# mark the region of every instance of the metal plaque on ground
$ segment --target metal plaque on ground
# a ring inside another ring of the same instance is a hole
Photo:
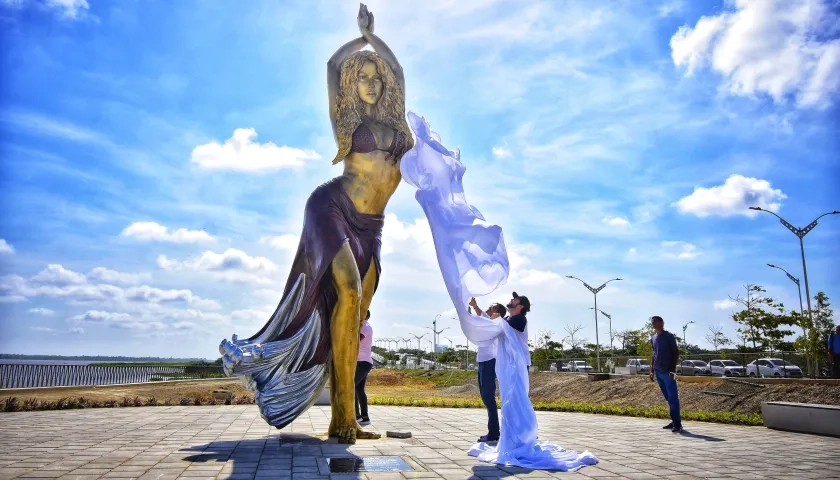
[[[398,456],[370,456],[368,457],[335,457],[327,458],[330,473],[369,472],[413,471],[413,468],[404,460]]]

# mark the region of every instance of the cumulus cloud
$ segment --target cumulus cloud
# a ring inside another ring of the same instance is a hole
[[[499,159],[508,158],[512,157],[512,153],[510,149],[504,146],[494,146],[492,149],[492,153],[494,157]]]
[[[191,161],[203,168],[213,170],[229,170],[245,172],[271,171],[285,169],[298,169],[304,166],[305,161],[322,158],[316,152],[285,146],[278,146],[272,142],[261,144],[255,141],[258,133],[252,128],[239,128],[234,131],[232,136],[222,144],[215,141],[195,147],[191,155]]]
[[[750,96],[761,94],[769,95],[776,103],[783,103],[788,96],[792,96],[800,107],[827,107],[840,89],[840,40],[829,32],[835,31],[838,19],[836,4],[829,0],[735,0],[727,2],[729,8],[718,15],[701,17],[693,27],[684,25],[673,35],[670,42],[673,63],[678,67],[684,67],[687,77],[707,66],[722,76],[724,89],[735,95]]]
[[[264,236],[260,238],[259,243],[266,245],[278,250],[295,251],[297,248],[300,240],[297,236],[290,234],[283,234],[285,235],[273,236]]]
[[[621,217],[614,217],[609,216],[602,218],[602,222],[611,226],[622,227],[628,227],[631,225],[628,219]]]
[[[0,278],[0,298],[14,298],[18,301],[24,301],[29,297],[37,297],[61,299],[73,305],[85,305],[96,304],[141,309],[157,304],[176,304],[210,310],[222,308],[218,302],[202,298],[185,289],[177,290],[169,290],[152,287],[146,285],[127,288],[105,283],[92,283],[88,280],[98,280],[94,277],[89,278],[82,274],[65,268],[57,264],[51,264],[28,279],[17,275],[10,275]],[[101,275],[109,276],[119,280],[132,279],[131,275],[102,268],[91,270]],[[29,312],[46,315],[51,310],[34,308]]]
[[[180,270],[208,272],[220,279],[236,282],[259,283],[268,283],[267,275],[279,270],[276,264],[266,257],[253,257],[242,251],[231,248],[222,253],[217,253],[210,251],[206,251],[196,258],[181,261],[168,259],[165,255],[158,256],[157,263],[160,268],[167,270]]]
[[[757,212],[748,208],[752,206],[757,206],[775,212],[781,207],[781,201],[788,197],[780,189],[773,189],[768,181],[734,174],[727,178],[723,185],[708,188],[702,187],[696,187],[693,193],[672,204],[683,214],[691,213],[699,217],[716,216],[728,217],[734,215],[755,216]]]
[[[0,295],[0,304],[19,303],[27,301],[25,297],[20,295]]]
[[[128,273],[120,272],[101,267],[96,267],[89,272],[86,276],[88,280],[96,282],[131,285],[149,281],[152,277],[147,273]]]
[[[155,222],[134,222],[123,230],[120,235],[126,237],[131,237],[147,241],[156,241],[178,243],[211,243],[215,241],[213,237],[203,230],[190,230],[183,228],[170,232],[168,228]]]
[[[87,0],[41,0],[40,5],[54,11],[64,18],[74,20],[84,17],[89,9],[89,4]],[[37,3],[35,0],[0,0],[0,4],[9,7],[19,9]]]
[[[729,310],[735,308],[738,304],[734,301],[730,299],[723,299],[725,300],[716,301],[712,304],[715,310]]]
[[[664,257],[682,260],[688,260],[696,258],[702,254],[695,245],[682,241],[662,241],[661,245]]]
[[[45,308],[37,307],[39,308],[31,308],[26,311],[29,313],[45,316],[51,316],[55,314],[53,310]]]
[[[49,264],[48,266],[30,279],[33,282],[58,286],[81,285],[87,282],[85,275],[65,269],[62,265],[54,264]]]
[[[11,254],[15,253],[15,250],[12,245],[11,245],[4,239],[0,239],[0,255],[5,254]]]

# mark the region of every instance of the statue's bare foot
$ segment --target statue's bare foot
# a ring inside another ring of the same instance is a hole
[[[355,444],[357,437],[357,431],[361,430],[354,420],[349,424],[340,424],[333,421],[330,426],[328,433],[330,437],[335,437],[338,439],[338,443],[351,444]]]
[[[356,433],[356,439],[377,439],[381,438],[381,434],[373,432],[369,432],[364,430],[359,426],[357,426]]]

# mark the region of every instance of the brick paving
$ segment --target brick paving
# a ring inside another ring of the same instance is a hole
[[[22,478],[173,480],[177,478],[250,480],[255,479],[363,478],[382,479],[425,478],[564,478],[691,479],[698,478],[783,479],[840,478],[837,468],[840,439],[775,431],[762,428],[686,422],[682,436],[662,429],[664,421],[658,420],[581,414],[537,412],[541,437],[569,449],[588,449],[601,459],[600,463],[573,473],[528,470],[484,464],[465,454],[486,424],[485,410],[390,407],[371,406],[372,429],[383,433],[387,430],[412,431],[413,438],[368,440],[347,447],[324,439],[329,420],[329,407],[314,407],[283,431],[266,425],[253,405],[242,406],[150,407],[7,413],[0,413],[0,480]],[[326,457],[375,456],[400,456],[413,468],[411,472],[369,473],[330,475]]]

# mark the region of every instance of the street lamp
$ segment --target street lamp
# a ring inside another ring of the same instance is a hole
[[[602,310],[598,309],[601,314],[608,318],[609,322],[609,327],[610,349],[610,360],[612,364],[611,370],[615,367],[614,358],[613,335],[613,331],[611,325],[611,315],[607,313]],[[595,308],[591,307],[589,308],[595,310]]]
[[[804,315],[802,299],[802,294],[801,289],[800,280],[792,275],[787,271],[784,268],[768,263],[767,266],[778,269],[784,272],[789,279],[795,283],[798,289],[800,308],[800,313],[802,318],[804,319]],[[807,331],[804,324],[801,325],[803,332],[803,336],[807,346],[808,339],[807,335]],[[808,365],[808,370],[811,371],[811,365],[810,360],[806,354],[806,362]]]
[[[416,367],[419,368],[420,361],[419,356],[421,351],[421,345],[420,341],[425,335],[424,333],[423,335],[409,334],[415,337],[418,343],[418,350]]]
[[[433,333],[433,337],[432,344],[433,342],[432,355],[433,360],[434,358],[434,364],[437,368],[437,357],[436,353],[437,339],[439,334],[445,330],[451,327],[446,327],[440,330],[436,330],[436,323],[438,318],[442,314],[438,314],[433,321],[433,327],[429,329],[431,329]],[[424,328],[429,328],[428,326]]]
[[[687,344],[686,337],[686,331],[689,325],[695,323],[694,321],[689,321],[688,323],[684,324],[682,328],[683,330],[683,338],[684,346],[686,353],[686,357],[688,354]]]
[[[807,304],[809,311],[809,320],[810,328],[813,328],[813,321],[811,305],[811,301],[805,258],[803,238],[812,230],[817,226],[819,219],[825,216],[830,215],[840,214],[838,210],[822,214],[803,228],[797,228],[772,211],[766,210],[760,207],[748,207],[752,210],[765,212],[776,216],[782,224],[798,237],[800,245],[803,270],[803,275],[805,283]]]
[[[578,278],[573,276],[567,275],[566,277],[578,280],[588,289],[592,292],[595,298],[594,312],[595,314],[596,340],[596,352],[598,367],[598,372],[601,372],[600,355],[599,337],[598,328],[598,319],[597,298],[597,294],[609,283],[613,281],[619,281],[623,279],[619,278],[616,278],[609,280],[600,286],[596,288],[591,287],[591,286],[582,280]]]

